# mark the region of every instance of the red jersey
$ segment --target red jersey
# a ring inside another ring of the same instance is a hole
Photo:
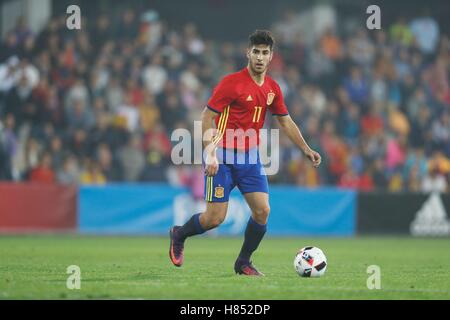
[[[208,102],[208,108],[221,115],[215,121],[218,132],[213,141],[223,148],[246,150],[259,145],[259,130],[263,127],[267,108],[274,115],[288,115],[288,111],[284,101],[280,87],[272,78],[266,75],[263,84],[260,86],[254,81],[246,67],[238,72],[225,76],[215,88],[211,97]]]

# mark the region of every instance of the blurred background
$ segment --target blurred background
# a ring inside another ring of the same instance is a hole
[[[290,114],[300,127],[308,143],[322,155],[324,164],[316,171],[286,137],[281,134],[279,174],[270,177],[274,234],[302,234],[413,233],[413,221],[424,221],[429,234],[450,234],[448,223],[450,164],[450,25],[448,18],[450,3],[445,1],[378,1],[381,11],[381,30],[368,30],[366,26],[368,1],[244,1],[230,0],[169,1],[107,0],[89,1],[12,0],[1,1],[0,82],[0,181],[0,216],[0,230],[54,230],[64,220],[64,228],[98,232],[140,232],[163,233],[172,222],[181,222],[203,207],[203,171],[197,166],[174,166],[170,159],[172,146],[171,133],[177,128],[193,129],[193,121],[198,120],[213,88],[223,76],[246,66],[247,36],[256,29],[270,29],[276,38],[276,49],[269,73],[281,86]],[[237,192],[233,194],[227,233],[239,233],[248,210]],[[71,217],[42,227],[38,202]],[[81,8],[81,30],[68,30],[66,8],[74,3]],[[275,127],[272,117],[266,117],[266,127]],[[291,220],[282,215],[276,216],[277,210],[285,212]],[[23,203],[29,203],[31,208],[23,209]],[[30,224],[33,213],[37,220]],[[442,195],[427,197],[434,192]]]

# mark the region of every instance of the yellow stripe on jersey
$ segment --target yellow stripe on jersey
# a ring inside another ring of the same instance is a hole
[[[225,132],[228,118],[230,106],[229,106],[225,108],[219,119],[218,126],[218,134],[212,139],[213,144],[217,144],[223,136]]]
[[[225,132],[228,119],[229,115],[229,111],[230,107],[229,105],[225,110],[225,114],[222,126],[220,130],[222,135],[223,136]]]
[[[217,141],[218,143],[223,136],[224,136],[226,129],[228,119],[229,115],[229,111],[230,107],[228,106],[226,110],[226,112],[225,116],[221,130],[221,135],[219,139]]]
[[[219,129],[220,128],[224,118],[225,110],[224,111],[220,116],[217,127],[218,131]]]
[[[224,111],[221,116],[219,120],[218,127],[218,134],[215,138],[216,142],[220,139],[217,138],[224,134],[223,133],[224,126],[226,126],[226,123],[228,115],[229,105],[228,107],[224,109]]]
[[[217,138],[217,136],[220,136],[221,132],[221,131],[223,124],[226,114],[226,108],[225,108],[223,113],[221,115],[219,119],[219,121],[217,127],[217,133],[216,137],[213,138]]]

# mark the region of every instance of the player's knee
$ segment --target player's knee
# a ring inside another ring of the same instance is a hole
[[[221,210],[208,210],[204,215],[204,221],[207,228],[207,229],[211,229],[216,227],[220,225],[224,220],[226,216],[226,211],[224,212]]]
[[[253,213],[255,221],[260,224],[266,224],[267,222],[268,217],[270,213],[270,206],[268,205],[260,207],[256,209],[255,209]]]
[[[210,227],[213,228],[217,227],[221,224],[222,224],[225,218],[225,216],[217,215],[219,216],[212,217],[210,220]]]

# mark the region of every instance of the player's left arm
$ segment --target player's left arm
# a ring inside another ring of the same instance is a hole
[[[303,151],[306,156],[312,163],[314,167],[318,167],[321,162],[321,157],[319,153],[311,149],[305,140],[299,128],[289,115],[282,115],[276,116],[282,130],[297,147]]]
[[[270,110],[274,116],[276,116],[282,130],[289,138],[306,156],[312,163],[314,167],[318,167],[321,162],[321,157],[319,153],[311,149],[305,140],[299,128],[290,116],[287,107],[284,102],[283,94],[278,84],[274,81],[274,92],[275,96],[270,107]]]

